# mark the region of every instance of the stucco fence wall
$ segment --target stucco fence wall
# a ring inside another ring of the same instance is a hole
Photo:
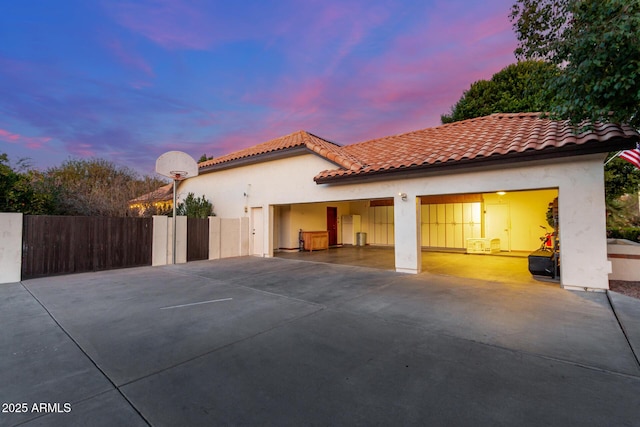
[[[249,254],[249,223],[248,218],[229,218],[209,217],[209,259],[216,259],[240,256],[245,256]],[[0,284],[17,282],[21,281],[22,254],[23,213],[0,213]],[[165,216],[153,216],[153,223],[152,266],[170,265],[173,261],[173,220]],[[185,216],[177,216],[176,221],[176,263],[185,263],[187,259],[187,222]]]
[[[608,253],[608,258],[612,264],[612,272],[609,276],[609,280],[632,281],[640,281],[640,244],[628,240],[616,239],[609,239],[607,243]]]
[[[0,283],[9,283],[18,282],[21,280],[22,246],[23,214],[19,213],[0,213]]]

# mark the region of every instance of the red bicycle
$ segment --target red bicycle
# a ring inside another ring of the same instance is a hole
[[[554,240],[555,232],[550,233],[546,227],[541,225],[540,227],[545,230],[545,232],[544,236],[540,237],[541,243],[539,250],[554,252]]]

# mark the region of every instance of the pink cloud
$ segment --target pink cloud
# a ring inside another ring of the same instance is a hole
[[[149,39],[159,45],[168,49],[183,48],[200,50],[208,48],[215,40],[215,35],[211,30],[213,23],[207,22],[206,15],[202,13],[201,6],[193,2],[174,0],[149,0],[138,2],[127,2],[109,3],[107,7],[112,13],[119,24]]]
[[[68,151],[77,156],[87,158],[96,156],[97,152],[96,152],[91,144],[85,143],[80,143],[79,142],[72,144],[67,144]]]
[[[440,115],[446,113],[475,80],[490,78],[496,72],[514,61],[513,52],[516,42],[507,17],[508,4],[502,17],[489,10],[462,10],[463,6],[459,4],[435,17],[425,8],[424,24],[408,28],[401,36],[388,40],[384,52],[361,61],[361,57],[350,57],[356,46],[368,42],[367,35],[386,19],[384,14],[374,15],[359,28],[356,22],[348,31],[340,30],[342,52],[339,48],[333,55],[327,68],[304,74],[300,80],[287,75],[264,90],[246,95],[244,100],[264,107],[274,112],[261,119],[266,129],[280,125],[284,134],[302,128],[320,128],[320,135],[327,131],[339,131],[339,142],[348,143],[441,124]],[[327,8],[301,39],[310,41],[309,53],[322,47],[327,38],[319,37],[332,28],[340,27],[341,5]],[[332,71],[340,65],[339,73],[326,75],[323,71]],[[353,11],[358,7],[351,5],[350,16],[361,16]]]
[[[199,142],[184,142],[186,138],[179,138],[181,146],[217,156],[303,129],[343,144],[439,125],[441,114],[446,113],[473,81],[485,79],[515,60],[512,54],[516,42],[509,25],[507,0],[504,17],[495,16],[496,3],[487,7],[467,6],[460,2],[411,10],[416,15],[412,25],[402,29],[400,37],[392,27],[402,21],[387,14],[383,8],[376,9],[365,2],[344,2],[337,4],[319,2],[296,4],[295,18],[264,28],[269,22],[254,22],[254,29],[238,22],[218,23],[212,10],[198,9],[193,1],[143,0],[138,3],[117,3],[114,15],[120,24],[166,48],[207,49],[219,42],[259,35],[266,49],[283,49],[282,54],[290,59],[285,72],[276,76],[264,75],[269,81],[258,90],[252,85],[242,98],[243,110],[206,112],[192,121],[197,127]],[[378,31],[389,34],[389,38],[380,37]],[[298,31],[300,22],[304,22],[304,31]],[[175,149],[175,143],[167,143],[168,148]],[[207,127],[212,127],[211,133],[205,134]],[[206,24],[200,16],[207,16]]]
[[[25,146],[31,149],[40,149],[44,147],[52,138],[48,137],[34,137],[24,136],[19,134],[13,133],[3,129],[0,129],[0,139],[13,144],[20,144]]]
[[[111,52],[117,57],[119,61],[125,65],[143,72],[150,77],[154,77],[154,72],[152,68],[145,60],[142,56],[133,54],[130,50],[124,48],[119,40],[113,40],[106,44]]]

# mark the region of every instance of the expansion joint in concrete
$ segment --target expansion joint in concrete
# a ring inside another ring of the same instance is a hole
[[[614,315],[619,326],[635,359],[637,365],[640,370],[640,361],[639,356],[636,352],[629,338],[628,334],[624,325],[621,321],[616,310],[612,300],[611,299],[609,291],[606,291],[607,299]]]
[[[60,329],[74,344],[79,350],[112,386],[149,427],[151,424],[146,418],[121,390],[119,386],[115,383],[112,380],[106,373],[90,356],[65,328],[60,323],[39,299],[25,286],[23,282],[20,282],[20,284],[42,308],[53,321]]]

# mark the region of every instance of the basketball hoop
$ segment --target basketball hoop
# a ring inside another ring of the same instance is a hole
[[[156,172],[174,180],[185,180],[183,179],[194,177],[198,175],[198,167],[196,161],[186,153],[178,151],[170,151],[160,156],[156,162]]]
[[[176,264],[176,226],[177,182],[187,179],[189,177],[194,177],[198,175],[198,167],[196,161],[186,153],[178,151],[170,151],[160,156],[156,161],[156,172],[173,180],[173,250],[172,252],[173,264]]]
[[[171,170],[173,171],[169,171],[169,174],[172,179],[179,181],[186,179],[189,175],[187,171],[181,170],[176,170],[178,171]]]

